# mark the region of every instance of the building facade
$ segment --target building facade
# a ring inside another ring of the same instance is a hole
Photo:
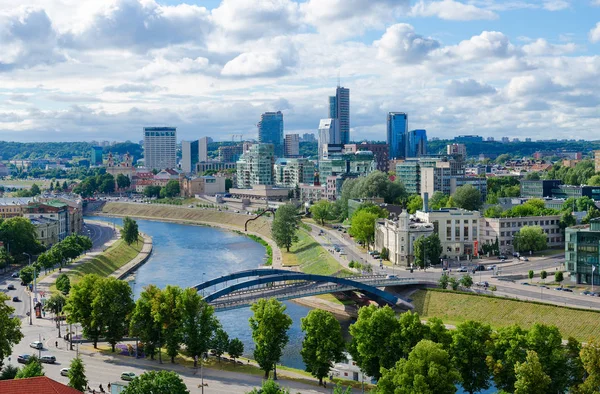
[[[283,115],[281,111],[275,112],[266,112],[261,115],[261,119],[257,126],[258,128],[258,139],[260,144],[273,144],[274,154],[277,157],[283,157],[284,149],[284,128]]]
[[[414,249],[413,244],[415,240],[422,236],[427,237],[433,234],[434,230],[433,224],[429,223],[424,223],[411,217],[407,211],[403,211],[395,220],[383,219],[377,222],[375,226],[375,249],[381,251],[385,246],[389,251],[389,260],[394,264],[409,266],[414,263]]]
[[[438,234],[442,247],[442,258],[454,259],[466,256],[472,256],[477,254],[480,233],[479,230],[480,212],[476,211],[471,211],[455,208],[448,208],[439,210],[429,210],[417,211],[415,217],[422,222],[433,224],[434,231]]]
[[[31,197],[23,198],[9,197],[0,198],[0,218],[5,219],[13,217],[18,217],[23,215],[23,207],[35,201],[35,198]]]
[[[213,196],[217,194],[221,194],[226,192],[226,187],[225,185],[226,177],[205,176],[193,177],[182,176],[180,179],[180,187],[182,196],[186,198],[191,198],[197,195],[206,195]]]
[[[191,173],[196,169],[196,165],[199,161],[199,140],[193,141],[182,141],[181,144],[182,153],[181,166],[181,170],[185,173]]]
[[[565,229],[565,263],[566,269],[570,274],[570,278],[573,283],[582,284],[589,284],[600,285],[600,219],[596,218],[591,220],[589,225],[569,227]]]
[[[343,175],[350,176],[366,176],[376,169],[376,165],[373,153],[369,151],[359,151],[353,154],[331,154],[325,159],[319,160],[319,173],[321,180],[331,176]]]
[[[547,236],[548,247],[557,247],[563,245],[563,239],[562,232],[559,225],[561,215],[553,215],[549,216],[522,217],[514,218],[481,218],[480,237],[481,244],[494,244],[497,238],[499,242],[499,248],[501,253],[514,253],[513,236],[524,226],[540,226]]]
[[[177,165],[177,140],[175,127],[144,127],[144,160],[146,169],[151,169],[161,170],[167,168],[175,168]]]
[[[258,185],[268,185],[272,186],[274,184],[273,167],[275,162],[274,155],[273,144],[261,144],[254,144],[249,150],[241,156],[237,163],[237,189],[248,189]]]
[[[389,112],[387,118],[387,143],[389,146],[389,159],[401,159],[406,157],[406,135],[408,128],[407,114],[400,112]]]
[[[59,242],[59,220],[43,217],[33,217],[28,220],[34,225],[36,233],[36,239],[47,248]]]
[[[325,150],[327,145],[335,145],[333,144],[341,145],[341,137],[339,127],[339,123],[337,119],[333,118],[329,118],[327,119],[321,119],[319,124],[318,135],[318,159],[320,160],[325,156]]]
[[[208,137],[203,137],[198,140],[199,144],[198,149],[199,154],[198,161],[200,162],[207,161],[208,159],[208,148],[209,140],[213,140]]]
[[[345,153],[355,153],[359,151],[370,151],[374,154],[374,158],[376,162],[376,169],[383,172],[389,172],[389,146],[385,144],[363,142],[359,144],[348,144],[344,145],[344,149]]]
[[[280,158],[275,161],[274,168],[274,179],[276,187],[294,188],[302,184],[314,184],[314,179],[315,167],[313,163],[307,159],[301,158],[294,158],[290,159]]]
[[[227,163],[235,163],[245,151],[243,145],[232,145],[230,146],[220,146],[218,149],[218,157],[220,162]]]
[[[291,158],[300,156],[299,145],[300,139],[299,134],[285,134],[284,153],[285,157]]]
[[[58,240],[62,241],[65,237],[69,235],[68,223],[68,212],[67,205],[58,201],[51,201],[44,203],[33,202],[23,207],[23,216],[29,219],[34,219],[43,218],[55,220],[58,222]]]
[[[414,158],[423,156],[427,154],[427,139],[426,130],[418,129],[409,131],[406,136],[406,151],[405,158]]]
[[[329,118],[336,119],[338,120],[340,133],[340,144],[348,144],[350,141],[350,100],[349,89],[338,86],[336,89],[336,96],[329,96]]]
[[[467,156],[467,152],[466,147],[464,144],[454,143],[452,144],[448,144],[446,148],[447,154],[448,155],[458,155],[463,157],[465,160]]]
[[[91,150],[90,165],[95,166],[101,166],[103,163],[102,155],[103,151],[102,147],[95,146],[91,148]]]
[[[300,197],[301,201],[306,202],[314,202],[318,201],[322,199],[326,199],[326,189],[325,185],[301,184],[300,187]]]
[[[207,171],[213,171],[220,172],[225,171],[231,169],[235,169],[237,165],[236,162],[224,162],[210,161],[208,162],[201,162],[197,164],[196,169],[196,173],[203,174]]]

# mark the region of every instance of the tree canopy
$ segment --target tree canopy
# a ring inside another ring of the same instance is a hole
[[[163,370],[161,371],[148,371],[133,379],[125,388],[122,392],[122,394],[138,394],[159,393],[182,394],[188,394],[189,391],[180,376],[176,372]]]
[[[452,196],[454,204],[458,207],[464,209],[473,211],[477,210],[481,207],[482,203],[481,198],[481,193],[476,188],[469,184],[467,184],[457,188],[455,192]]]
[[[0,293],[0,371],[2,368],[4,359],[8,357],[12,352],[12,347],[20,342],[23,337],[23,335],[20,330],[21,326],[21,320],[17,317],[11,317],[15,310],[15,309],[5,302],[10,298],[3,293]]]
[[[138,241],[139,235],[138,225],[136,221],[126,216],[123,220],[123,226],[121,230],[120,229],[121,234],[121,238],[129,245],[133,243]]]
[[[548,238],[543,229],[539,226],[524,226],[514,235],[513,242],[515,250],[519,252],[536,251],[543,250],[547,248],[547,240]]]
[[[378,219],[378,215],[370,212],[366,210],[362,210],[356,212],[353,216],[351,226],[349,230],[350,234],[358,241],[367,245],[367,247],[374,241],[375,229],[375,223]]]
[[[286,204],[281,206],[276,210],[272,225],[272,236],[276,243],[280,247],[285,247],[288,253],[292,244],[298,240],[296,233],[299,223],[298,213],[296,207],[292,204]]]

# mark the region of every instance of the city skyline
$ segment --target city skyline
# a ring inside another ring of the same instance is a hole
[[[286,120],[286,133],[315,133],[320,120],[328,113],[328,98],[338,84],[352,90],[350,113],[350,140],[385,140],[386,114],[393,111],[409,112],[414,123],[427,130],[429,137],[448,138],[458,134],[542,138],[550,134],[559,139],[572,137],[594,139],[600,126],[598,83],[600,66],[600,4],[597,0],[475,1],[355,0],[350,10],[340,0],[276,1],[195,1],[188,4],[175,0],[156,1],[120,0],[104,1],[44,0],[30,1],[18,7],[5,0],[0,0],[0,37],[6,49],[0,59],[0,140],[22,141],[133,140],[144,125],[175,125],[182,140],[193,140],[202,134],[223,142],[232,132],[256,139],[256,119],[261,113],[281,110]]]

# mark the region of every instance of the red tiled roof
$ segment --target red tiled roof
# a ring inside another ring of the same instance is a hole
[[[6,380],[0,381],[0,393],[23,394],[81,394],[81,392],[75,389],[53,380],[45,376],[14,380]]]

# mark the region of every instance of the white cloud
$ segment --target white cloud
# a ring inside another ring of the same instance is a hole
[[[540,38],[535,41],[522,47],[522,50],[529,55],[540,56],[554,56],[561,55],[573,52],[578,48],[575,44],[571,43],[560,45],[556,45],[548,43],[545,39]]]
[[[245,52],[239,55],[227,63],[222,69],[221,74],[227,77],[272,77],[287,74],[297,61],[297,56],[294,48],[286,48],[280,50],[258,51]]]
[[[507,92],[510,97],[517,98],[525,96],[532,96],[540,94],[546,94],[553,93],[565,90],[567,88],[557,83],[550,77],[546,75],[528,75],[526,76],[521,76],[512,78],[507,87]]]
[[[211,70],[208,58],[200,57],[194,59],[188,58],[184,58],[176,60],[170,60],[163,57],[158,57],[141,69],[137,74],[140,79],[149,80],[173,74],[182,74],[191,73],[208,72]]]
[[[164,88],[151,84],[142,84],[125,83],[118,85],[110,85],[105,87],[104,90],[105,92],[126,93],[143,93],[154,92],[162,90]]]
[[[380,40],[373,42],[378,49],[378,57],[381,59],[391,60],[399,64],[409,64],[420,63],[427,57],[429,53],[441,46],[439,42],[431,38],[427,38],[415,33],[413,26],[401,23],[389,26]]]
[[[446,89],[446,95],[454,97],[461,97],[476,96],[487,95],[496,93],[496,89],[488,84],[481,83],[472,79],[468,79],[463,81],[457,80],[452,80]]]
[[[508,37],[501,32],[493,31],[483,31],[480,35],[471,37],[471,39],[462,41],[457,45],[443,48],[442,52],[450,58],[464,60],[471,60],[489,58],[505,58],[518,55],[519,51],[510,41]]]
[[[543,2],[543,8],[549,11],[559,11],[570,7],[571,6],[570,1],[564,0],[548,0]]]
[[[479,8],[471,4],[466,4],[452,0],[446,0],[429,2],[427,1],[421,0],[413,6],[411,10],[411,15],[425,17],[436,16],[440,18],[440,19],[458,21],[481,20],[488,20],[497,19],[498,15],[491,11]]]
[[[593,43],[600,42],[600,22],[598,22],[595,27],[590,30],[589,35],[589,40]]]

